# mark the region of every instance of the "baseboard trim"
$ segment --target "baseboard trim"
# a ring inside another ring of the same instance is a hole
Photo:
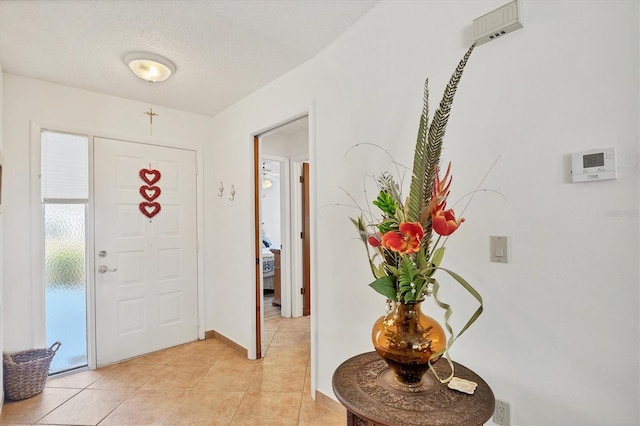
[[[225,336],[214,330],[210,330],[205,332],[205,339],[215,338],[222,341],[233,349],[237,351],[247,357],[248,357],[248,350],[242,346]]]
[[[339,414],[346,416],[347,412],[344,406],[334,399],[328,396],[317,390],[315,393],[316,397],[316,401],[328,409]]]

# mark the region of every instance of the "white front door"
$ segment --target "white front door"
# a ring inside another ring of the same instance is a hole
[[[94,188],[96,349],[98,366],[198,339],[197,317],[196,155],[194,151],[100,138],[94,138]]]

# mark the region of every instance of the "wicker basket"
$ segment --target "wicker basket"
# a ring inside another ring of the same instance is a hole
[[[5,398],[12,400],[20,400],[32,397],[42,392],[48,375],[51,362],[56,352],[62,344],[56,341],[50,348],[40,349],[36,349],[9,354],[3,354],[4,384]]]

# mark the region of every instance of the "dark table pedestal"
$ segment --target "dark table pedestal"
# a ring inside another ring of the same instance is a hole
[[[431,371],[427,372],[417,389],[411,389],[397,382],[393,373],[383,359],[375,351],[352,357],[337,368],[333,376],[333,389],[338,399],[347,408],[347,425],[359,426],[475,426],[482,425],[492,416],[495,403],[493,392],[483,379],[464,366],[454,363],[456,377],[473,381],[478,384],[475,393],[471,395],[450,389],[436,379]],[[433,365],[441,378],[447,377],[451,371],[445,359],[441,359]]]

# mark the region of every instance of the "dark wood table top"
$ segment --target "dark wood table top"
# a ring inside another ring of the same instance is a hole
[[[413,390],[397,382],[392,371],[381,357],[375,352],[368,352],[351,358],[340,365],[333,374],[333,389],[338,399],[349,410],[349,416],[354,413],[358,420],[350,424],[401,426],[427,425],[432,426],[475,426],[484,424],[493,414],[495,402],[493,392],[484,380],[470,369],[454,362],[455,376],[475,382],[478,386],[472,395],[450,389],[436,379],[430,370],[425,374],[419,387]],[[450,373],[450,368],[445,359],[441,359],[435,363],[434,367],[441,378],[447,377]]]

